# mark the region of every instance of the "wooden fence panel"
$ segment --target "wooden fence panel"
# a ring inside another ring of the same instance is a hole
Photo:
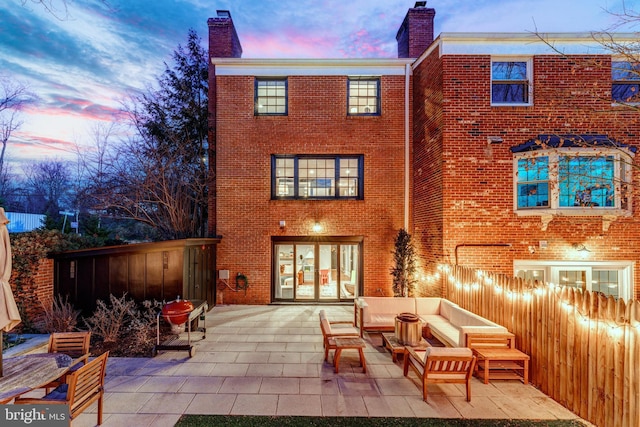
[[[450,266],[442,279],[447,298],[465,308],[504,326],[516,335],[516,346],[531,356],[530,378],[533,385],[583,418],[598,426],[607,427],[638,427],[640,418],[640,364],[637,359],[640,354],[640,301],[634,300],[627,303],[593,292],[512,278],[505,275],[480,272],[460,266]]]

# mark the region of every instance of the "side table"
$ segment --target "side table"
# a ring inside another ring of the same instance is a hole
[[[473,350],[477,357],[476,372],[479,377],[481,376],[486,385],[490,379],[522,379],[524,384],[528,384],[529,361],[530,357],[526,354],[516,349],[510,348],[474,348]]]
[[[399,343],[395,333],[385,333],[381,333],[382,337],[383,346],[391,352],[393,362],[397,362],[397,354],[404,354],[405,345]],[[412,346],[412,348],[419,350],[423,350],[431,346],[423,337],[420,342],[417,346]]]

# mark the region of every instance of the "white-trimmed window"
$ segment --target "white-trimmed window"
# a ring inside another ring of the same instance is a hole
[[[380,115],[380,78],[376,77],[348,77],[348,96],[347,107],[348,115],[355,116],[353,115],[374,116]]]
[[[621,298],[625,300],[633,298],[632,286],[633,282],[633,261],[522,261],[514,261],[514,276],[528,280],[538,280],[543,282],[578,288],[583,291],[587,290],[601,293],[607,296],[611,295],[615,298]],[[571,257],[578,254],[566,254]]]
[[[613,102],[626,103],[636,103],[640,102],[640,64],[634,64],[624,61],[612,61],[612,98]]]
[[[532,62],[530,58],[526,59],[504,58],[492,58],[491,67],[491,105],[532,105]]]
[[[572,215],[593,215],[630,214],[631,209],[629,196],[631,177],[631,157],[624,149],[600,147],[575,147],[571,148],[553,148],[514,154],[514,208],[518,214],[543,214],[550,211]]]

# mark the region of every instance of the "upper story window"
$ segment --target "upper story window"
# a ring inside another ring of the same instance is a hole
[[[640,102],[640,64],[633,64],[629,62],[613,61],[612,64],[612,98],[613,102],[630,103]]]
[[[272,160],[272,199],[331,199],[340,198],[363,199],[363,155],[327,156],[295,155],[273,155]]]
[[[380,115],[380,79],[372,77],[349,77],[348,82],[348,115]]]
[[[287,93],[287,78],[277,79],[255,78],[255,115],[287,115],[288,110]]]
[[[632,151],[608,138],[588,140],[581,139],[579,143],[568,139],[558,143],[559,136],[545,141],[540,136],[534,146],[531,142],[511,149],[515,152],[514,165],[515,183],[515,207],[517,212],[538,210],[540,214],[551,211],[560,211],[566,214],[608,215],[618,212],[630,212],[630,192]]]
[[[532,87],[531,82],[532,70],[532,64],[530,60],[508,61],[496,60],[492,60],[491,67],[491,101],[492,105],[531,105],[531,93]]]

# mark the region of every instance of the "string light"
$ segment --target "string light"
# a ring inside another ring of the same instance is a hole
[[[488,286],[492,286],[495,294],[499,295],[504,292],[507,298],[511,299],[520,297],[525,301],[531,301],[534,294],[538,296],[543,296],[546,292],[547,288],[556,292],[560,290],[563,286],[550,282],[544,282],[536,281],[534,287],[521,291],[513,291],[509,289],[505,289],[498,284],[494,284],[494,280],[489,275],[483,271],[477,270],[475,275],[479,280],[468,283],[463,283],[459,280],[451,273],[452,269],[446,265],[439,265],[437,270],[449,273],[446,277],[450,283],[458,289],[463,289],[468,292],[480,290],[483,285]],[[605,327],[612,338],[618,338],[622,337],[627,326],[636,330],[640,331],[640,322],[634,321],[629,321],[626,323],[608,322],[597,318],[593,319],[586,314],[581,313],[578,307],[566,301],[559,301],[560,307],[568,313],[573,314],[576,320],[582,325],[586,327]],[[440,278],[440,274],[437,272],[431,278]]]

